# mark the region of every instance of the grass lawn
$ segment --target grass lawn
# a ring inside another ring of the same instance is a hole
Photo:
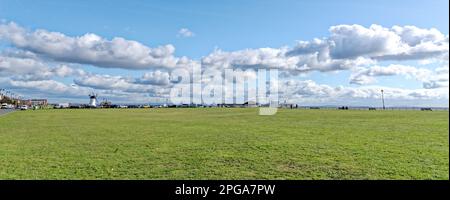
[[[187,109],[116,109],[19,111],[0,117],[0,179],[445,179],[449,180],[449,113],[445,111],[400,111],[280,110],[275,116],[258,116],[258,109],[185,108]]]

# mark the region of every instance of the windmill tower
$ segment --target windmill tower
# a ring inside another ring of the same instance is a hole
[[[90,94],[89,95],[90,98],[89,107],[97,107],[97,94],[92,93]]]

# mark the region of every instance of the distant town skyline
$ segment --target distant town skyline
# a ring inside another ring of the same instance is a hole
[[[280,73],[278,85],[281,93],[280,98],[301,105],[381,106],[381,90],[383,90],[387,106],[418,106],[448,107],[449,103],[449,2],[445,0],[427,1],[353,1],[349,0],[337,1],[258,1],[254,0],[213,2],[209,1],[147,1],[143,2],[115,1],[20,1],[0,0],[0,88],[5,88],[24,98],[46,98],[52,103],[65,102],[88,103],[90,92],[98,93],[99,100],[105,98],[115,103],[148,103],[165,100],[174,83],[169,74],[176,69],[190,69],[197,65],[203,70],[246,69],[278,69]]]

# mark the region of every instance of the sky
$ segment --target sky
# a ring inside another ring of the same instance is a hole
[[[99,97],[106,98],[118,103],[144,103],[158,100],[162,96],[167,96],[174,83],[170,77],[172,71],[178,69],[190,69],[194,66],[200,66],[202,71],[211,69],[220,71],[227,68],[240,69],[277,69],[283,74],[278,83],[285,100],[303,105],[323,105],[380,106],[380,90],[385,89],[388,106],[448,106],[448,30],[449,18],[448,1],[443,0],[427,1],[361,1],[351,0],[333,1],[329,0],[315,1],[267,1],[263,0],[229,1],[14,1],[0,0],[0,88],[5,88],[25,98],[47,98],[53,102],[69,102],[88,103],[87,94],[91,92],[99,93]]]

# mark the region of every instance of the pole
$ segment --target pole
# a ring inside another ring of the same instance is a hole
[[[383,110],[385,110],[385,106],[384,95],[384,91],[382,88],[381,92],[382,96],[382,102]]]

